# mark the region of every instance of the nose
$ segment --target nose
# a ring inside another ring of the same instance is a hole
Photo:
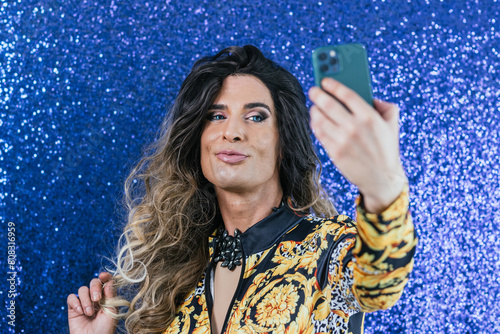
[[[230,117],[226,120],[223,134],[224,140],[226,140],[230,142],[242,141],[244,138],[244,125],[242,121],[237,117]]]

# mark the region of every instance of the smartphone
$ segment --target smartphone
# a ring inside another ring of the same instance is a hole
[[[341,45],[320,47],[313,51],[313,63],[315,82],[316,86],[321,87],[321,80],[326,77],[331,77],[357,92],[366,102],[373,106],[373,101],[371,81],[367,55],[365,48],[360,44],[354,43]]]

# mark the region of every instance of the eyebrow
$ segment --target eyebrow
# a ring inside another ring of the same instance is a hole
[[[257,102],[252,102],[254,103],[249,103],[244,105],[245,110],[246,109],[250,109],[258,107],[261,107],[268,110],[271,114],[271,108],[267,105],[265,103]],[[210,106],[209,110],[226,110],[227,108],[227,106],[223,104],[215,104],[211,106]]]

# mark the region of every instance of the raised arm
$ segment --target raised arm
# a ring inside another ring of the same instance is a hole
[[[322,84],[323,90],[314,86],[309,92],[310,99],[314,104],[311,108],[311,126],[316,136],[320,141],[334,164],[347,179],[358,187],[360,195],[357,199],[356,235],[349,236],[342,252],[343,259],[332,259],[332,264],[336,260],[341,260],[355,296],[361,310],[369,312],[390,307],[399,299],[413,266],[413,257],[417,240],[409,210],[408,181],[401,163],[399,147],[399,108],[394,104],[377,100],[373,100],[373,106],[369,104],[351,89],[332,79],[323,79]]]
[[[364,312],[370,312],[391,307],[399,300],[413,267],[413,258],[417,242],[417,238],[409,209],[409,188],[407,182],[401,193],[393,203],[381,213],[377,214],[368,213],[365,209],[363,203],[363,197],[359,196],[356,200],[357,208],[357,233],[355,245],[352,251],[354,256],[352,265],[354,280],[352,290]]]

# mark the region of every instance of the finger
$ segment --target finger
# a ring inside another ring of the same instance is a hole
[[[348,122],[352,117],[352,116],[346,108],[333,97],[321,89],[317,87],[312,87],[309,91],[309,96],[311,101],[330,119],[337,124],[343,124]]]
[[[99,273],[99,279],[103,282],[101,283],[105,283],[110,280],[113,276],[112,274],[107,272],[108,271],[101,271],[103,272]]]
[[[90,293],[92,300],[92,301],[96,302],[100,300],[102,296],[103,284],[99,278],[95,278],[91,280],[90,285]]]
[[[79,314],[84,314],[83,309],[79,299],[75,294],[70,294],[67,298],[68,311],[70,310],[74,310],[75,312]]]
[[[105,298],[111,298],[115,296],[113,285],[114,281],[112,279],[113,275],[110,273],[106,272],[102,272],[99,274],[99,278],[103,284],[102,286]]]
[[[400,133],[399,126],[399,107],[395,104],[379,100],[374,100],[374,106],[379,113],[383,119],[389,126],[394,136],[397,143],[399,143],[399,131]]]
[[[323,88],[327,92],[331,94],[350,110],[353,114],[361,116],[369,111],[374,109],[366,101],[353,90],[344,85],[338,81],[331,78],[324,78],[321,83]]]
[[[86,286],[81,286],[78,292],[78,296],[81,302],[83,310],[86,315],[91,316],[94,314],[94,310],[92,302],[90,298],[90,291],[88,287]]]
[[[340,127],[335,125],[321,113],[312,111],[311,118],[311,127],[316,137],[321,143],[323,147],[332,160],[335,155],[336,157],[336,149],[342,146],[341,142],[343,137],[345,138],[344,130]]]
[[[322,123],[318,123],[314,130],[316,138],[319,140],[323,148],[332,161],[335,163],[338,157],[339,149],[343,147],[341,140],[336,136],[328,133],[328,130],[324,127]]]
[[[394,122],[395,120],[399,120],[399,107],[395,104],[380,100],[376,99],[374,99],[374,106],[384,120],[390,122]]]
[[[329,136],[334,136],[339,134],[339,132],[343,132],[342,127],[336,124],[323,113],[321,111],[317,106],[313,105],[310,110],[311,118],[310,126],[317,138],[321,141],[320,137]]]
[[[113,280],[109,280],[104,287],[104,294],[105,298],[112,298],[116,296],[116,295],[113,284],[114,282]],[[109,310],[114,313],[118,313],[118,309],[116,308],[112,308],[108,307],[108,311]]]
[[[104,294],[105,298],[110,298],[115,297],[116,294],[114,288],[114,282],[113,280],[109,280],[104,286]]]

